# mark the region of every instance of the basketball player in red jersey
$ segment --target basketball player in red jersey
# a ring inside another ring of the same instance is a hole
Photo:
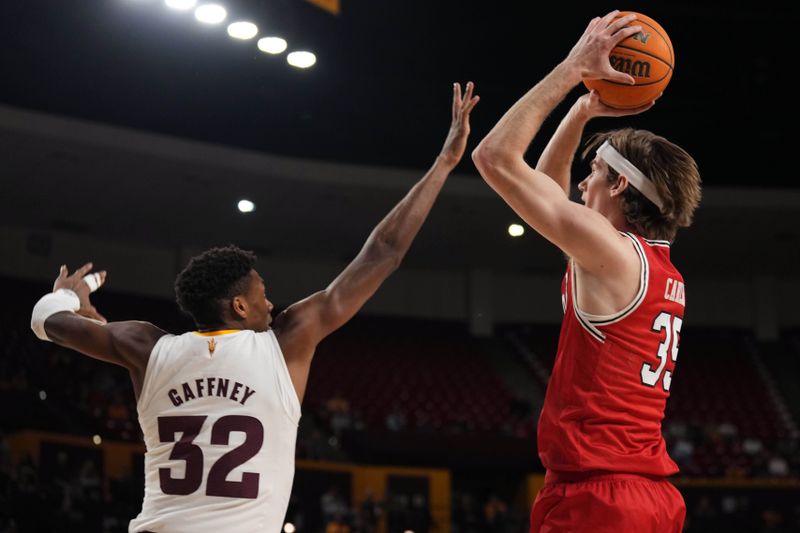
[[[315,348],[321,340],[347,322],[400,264],[449,175],[463,156],[470,129],[469,114],[478,101],[469,82],[462,98],[460,83],[453,86],[452,123],[443,147],[432,167],[371,233],[360,253],[327,287],[288,307],[272,321],[272,305],[267,298],[264,280],[254,269],[255,255],[233,246],[211,249],[192,259],[176,281],[176,296],[181,308],[192,316],[199,330],[174,336],[147,322],[132,321],[107,323],[91,304],[89,294],[105,281],[105,272],[91,273],[91,262],[70,275],[64,266],[51,292],[40,299],[33,311],[31,324],[38,337],[128,369],[137,399],[137,409],[147,448],[145,459],[145,494],[142,511],[129,525],[129,533],[210,533],[234,531],[241,533],[276,532],[282,530],[293,479],[295,442],[302,401]]]
[[[538,447],[546,472],[545,485],[533,503],[531,532],[680,532],[686,512],[682,496],[665,478],[679,470],[667,454],[660,428],[676,362],[685,303],[684,281],[668,257],[678,227],[688,227],[700,198],[700,177],[694,160],[681,148],[647,131],[624,129],[600,134],[591,139],[584,155],[592,153],[591,172],[578,186],[584,205],[569,201],[571,163],[587,120],[597,116],[615,116],[643,112],[653,104],[627,111],[608,109],[593,92],[578,99],[561,123],[533,170],[522,157],[547,116],[581,80],[602,78],[620,83],[634,83],[629,75],[612,70],[608,53],[620,41],[641,30],[638,26],[624,27],[636,18],[628,15],[614,22],[616,11],[593,20],[566,58],[512,107],[473,152],[473,159],[488,184],[534,229],[565,252],[569,260],[562,288],[564,314],[557,355],[538,426]]]

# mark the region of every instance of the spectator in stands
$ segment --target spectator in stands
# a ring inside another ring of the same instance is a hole
[[[326,524],[335,521],[339,517],[347,516],[349,510],[348,506],[337,485],[333,485],[321,496],[320,503],[323,519]]]
[[[388,526],[390,533],[407,531],[409,529],[408,525],[410,521],[410,499],[408,495],[404,494],[393,494],[389,493],[386,498],[387,502],[387,516]]]
[[[97,465],[94,461],[88,459],[83,462],[78,475],[78,479],[82,492],[88,495],[89,499],[100,501],[102,494],[102,482]]]
[[[354,424],[348,403],[343,403],[343,407],[332,412],[330,418],[330,427],[336,437],[341,439],[342,432],[352,428]]]
[[[429,432],[433,430],[432,420],[427,411],[423,409],[418,409],[416,412],[414,417],[415,421],[415,427],[416,431],[421,432]]]
[[[778,455],[773,455],[769,460],[767,464],[769,474],[774,477],[787,477],[789,474],[789,467],[788,463],[785,458]]]
[[[765,509],[761,515],[762,525],[758,533],[790,533],[791,531],[795,531],[785,524],[785,520],[783,515],[780,511],[773,509]]]
[[[746,437],[742,443],[742,449],[744,453],[751,457],[756,455],[760,453],[763,449],[763,444],[759,438],[753,437]]]
[[[705,532],[713,531],[713,526],[717,520],[718,512],[709,496],[704,496],[693,506],[688,506],[690,514],[687,518],[686,529],[690,531]]]
[[[382,507],[376,496],[371,488],[368,487],[365,498],[360,507],[361,522],[365,533],[375,533],[377,530],[381,515],[382,515]]]
[[[393,405],[392,410],[387,414],[385,422],[387,428],[391,431],[401,431],[405,429],[407,424],[407,421],[405,413],[396,401]]]
[[[337,516],[327,522],[325,529],[325,533],[350,533],[351,529],[345,520],[343,516]]]
[[[508,527],[508,505],[501,499],[495,495],[491,495],[484,506],[484,516],[487,532],[501,533],[507,531]]]
[[[720,424],[717,429],[718,434],[725,440],[730,440],[738,435],[738,428],[732,423],[727,421]]]
[[[11,452],[9,444],[4,431],[0,428],[0,473],[9,474],[11,470],[12,465],[11,458]]]
[[[106,427],[110,430],[115,437],[127,440],[131,438],[134,427],[131,417],[131,412],[125,399],[119,389],[112,392],[112,399],[106,410]]]
[[[678,438],[674,444],[670,451],[671,456],[681,469],[687,468],[693,462],[694,450],[694,444],[686,439],[684,438]]]
[[[12,504],[11,500],[14,489],[15,482],[12,478],[12,467],[9,447],[4,433],[0,429],[0,533],[17,533],[17,527],[16,522],[12,517]]]
[[[479,510],[474,495],[467,492],[463,493],[455,492],[453,499],[453,507],[454,533],[478,533],[482,527]]]
[[[410,504],[408,512],[408,517],[409,521],[407,525],[408,529],[417,533],[427,533],[433,524],[433,519],[430,512],[430,507],[428,502],[428,498],[424,495],[419,493],[414,493],[410,499]]]
[[[286,514],[286,521],[295,526],[296,531],[304,531],[306,524],[306,517],[303,511],[305,510],[303,503],[304,503],[293,491]]]
[[[323,460],[329,458],[331,454],[331,447],[322,432],[318,429],[314,428],[303,442],[306,453],[306,458],[310,459]]]
[[[326,403],[326,408],[329,414],[334,414],[338,412],[349,412],[350,408],[350,404],[348,400],[343,397],[340,392],[336,391],[334,394]]]

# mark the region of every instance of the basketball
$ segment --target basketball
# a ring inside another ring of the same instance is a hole
[[[631,75],[635,80],[635,86],[602,79],[583,81],[587,88],[598,91],[601,101],[612,108],[629,109],[644,105],[653,100],[666,88],[671,79],[675,63],[673,47],[665,30],[655,20],[636,12],[637,18],[628,25],[641,25],[642,31],[623,40],[612,50],[610,56],[611,64],[614,69]],[[620,12],[616,18],[622,17],[635,12]]]

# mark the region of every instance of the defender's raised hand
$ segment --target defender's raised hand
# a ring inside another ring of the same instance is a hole
[[[574,64],[583,79],[603,79],[631,85],[635,83],[634,78],[628,74],[617,71],[611,65],[609,57],[611,50],[624,39],[641,31],[641,26],[625,26],[636,19],[636,15],[631,14],[615,19],[619,12],[615,10],[602,17],[597,17],[591,20],[583,34],[568,55],[565,62]]]
[[[104,323],[108,321],[101,315],[91,303],[89,297],[92,292],[101,286],[105,281],[107,273],[106,271],[95,272],[90,274],[93,266],[91,261],[79,268],[70,276],[66,265],[62,265],[59,274],[54,284],[53,291],[60,289],[68,289],[74,292],[78,297],[80,301],[80,308],[77,313],[88,318]],[[92,275],[91,279],[83,279]]]
[[[461,159],[465,151],[467,141],[470,131],[469,117],[472,110],[479,101],[479,96],[473,96],[474,84],[468,81],[463,97],[460,83],[454,83],[453,88],[452,116],[450,129],[441,152],[440,156],[454,167]]]

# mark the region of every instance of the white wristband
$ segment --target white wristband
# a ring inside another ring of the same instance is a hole
[[[60,289],[42,297],[36,304],[33,309],[31,320],[31,328],[39,339],[49,341],[44,328],[44,324],[47,319],[54,314],[59,312],[68,311],[74,312],[80,309],[80,301],[76,293],[68,289]]]

